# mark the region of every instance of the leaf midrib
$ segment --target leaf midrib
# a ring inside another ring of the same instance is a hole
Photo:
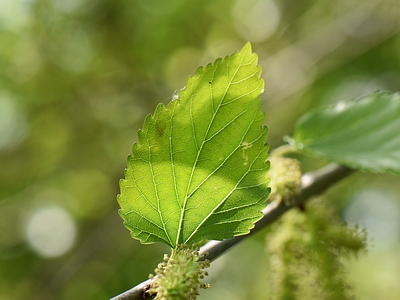
[[[200,155],[206,142],[206,138],[214,122],[216,114],[217,114],[226,96],[231,85],[233,80],[237,74],[242,65],[245,55],[246,54],[242,54],[240,62],[229,82],[219,102],[218,107],[214,111],[214,104],[213,97],[211,100],[213,111],[213,115],[209,125],[205,133],[204,137],[200,146],[198,149],[196,158],[194,163],[192,169],[185,194],[185,198],[181,209],[181,213],[179,221],[178,233],[177,237],[176,244],[179,244],[180,239],[183,234],[182,229],[183,221],[186,210],[187,203],[189,198],[189,189],[191,185],[193,178],[194,172],[196,168]],[[193,124],[192,114],[189,116],[191,117],[193,132],[193,137],[195,140],[197,146],[197,142],[195,134],[195,130]],[[219,62],[218,60],[211,79],[211,82],[214,78],[215,73],[218,68]],[[227,68],[229,75],[229,67],[231,63],[231,59],[229,56],[229,60]],[[196,190],[202,185],[204,181],[203,181],[194,189]],[[212,97],[212,91],[212,86],[210,86],[210,97]],[[193,98],[193,94],[190,100],[192,104]],[[194,231],[191,236],[197,231],[198,227]],[[212,173],[216,172],[214,170]],[[203,221],[201,224],[203,224],[204,220]]]

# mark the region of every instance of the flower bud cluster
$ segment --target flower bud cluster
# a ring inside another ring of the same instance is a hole
[[[291,203],[288,203],[292,197],[299,194],[301,189],[301,176],[302,176],[300,164],[298,160],[290,158],[278,156],[271,156],[269,160],[270,160],[271,166],[268,174],[271,179],[270,185],[271,191],[271,200],[280,201],[285,201],[283,202],[288,205]]]
[[[343,263],[344,259],[358,256],[366,251],[366,232],[358,227],[352,227],[342,223],[333,205],[327,201],[320,198],[315,198],[307,203],[307,209],[303,211],[293,210],[284,215],[282,219],[274,224],[270,234],[266,236],[268,257],[270,262],[271,286],[272,299],[338,299],[343,300],[355,298],[346,277],[346,269]]]
[[[196,299],[199,288],[209,288],[208,284],[201,283],[200,280],[209,274],[204,269],[210,266],[210,262],[208,260],[202,261],[198,261],[199,257],[199,248],[195,246],[190,247],[186,245],[178,245],[177,248],[172,250],[171,256],[165,254],[162,264],[161,262],[155,270],[156,279],[149,291],[150,295],[156,295],[154,299],[171,300],[177,300]]]

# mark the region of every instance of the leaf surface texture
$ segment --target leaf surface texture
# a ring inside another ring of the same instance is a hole
[[[117,197],[121,208],[120,213],[133,238],[139,239],[143,243],[163,242],[173,248],[180,244],[192,244],[205,239],[215,239],[219,240],[247,233],[262,216],[261,210],[265,207],[269,193],[267,173],[269,166],[268,162],[267,128],[262,125],[265,115],[260,113],[260,95],[264,84],[260,76],[261,70],[257,63],[257,56],[251,50],[249,42],[241,51],[197,70],[195,76],[189,77],[186,87],[180,91],[177,99],[172,101],[166,106],[160,104],[153,115],[147,116],[143,127],[138,134],[139,140],[133,147],[132,153],[128,158],[128,166],[125,172],[125,179],[120,182],[121,194]]]

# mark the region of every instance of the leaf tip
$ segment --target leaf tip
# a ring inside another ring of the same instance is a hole
[[[247,52],[252,53],[252,46],[250,41],[246,42],[246,43],[241,50],[241,52]]]

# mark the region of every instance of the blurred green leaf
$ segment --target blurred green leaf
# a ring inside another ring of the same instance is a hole
[[[393,94],[382,92],[377,92],[353,101],[340,102],[335,105],[322,108],[307,113],[299,119],[296,125],[294,137],[292,141],[299,150],[352,168],[378,172],[386,172],[400,174],[400,93]]]
[[[178,244],[193,244],[205,238],[219,240],[247,233],[262,216],[261,210],[265,207],[269,192],[266,174],[270,165],[267,161],[268,147],[265,143],[267,135],[267,128],[262,126],[264,115],[260,113],[260,100],[259,96],[263,89],[263,81],[260,77],[261,68],[257,66],[257,56],[251,52],[251,47],[248,42],[241,51],[198,70],[194,76],[190,77],[185,88],[181,90],[177,99],[170,102],[168,106],[159,105],[154,115],[146,118],[143,129],[139,131],[139,142],[133,146],[133,153],[128,158],[128,167],[125,173],[126,179],[120,182],[121,194],[117,197],[121,208],[120,213],[133,237],[144,243],[163,242],[173,248]]]

